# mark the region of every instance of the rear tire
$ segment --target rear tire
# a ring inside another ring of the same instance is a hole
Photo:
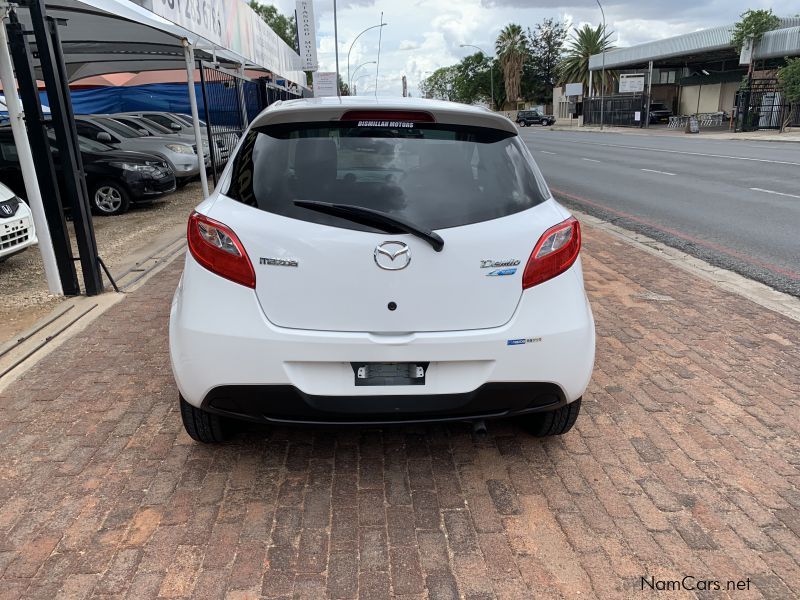
[[[546,437],[565,434],[570,431],[575,423],[580,411],[581,400],[580,398],[555,410],[540,413],[536,413],[522,417],[522,426],[532,435],[536,437]]]
[[[179,396],[180,407],[182,420],[185,429],[188,435],[193,439],[199,442],[206,443],[218,443],[222,442],[227,438],[226,433],[225,420],[220,416],[197,408],[187,402]]]

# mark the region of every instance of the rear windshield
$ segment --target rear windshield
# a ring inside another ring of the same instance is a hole
[[[309,200],[364,207],[405,219],[421,227],[437,229],[459,226],[507,216],[536,206],[548,198],[549,194],[525,147],[516,135],[498,130],[457,126],[376,121],[275,125],[249,131],[234,162],[231,183],[227,195],[246,204],[272,213],[307,221],[351,229],[372,230],[367,226],[294,205],[294,200]]]

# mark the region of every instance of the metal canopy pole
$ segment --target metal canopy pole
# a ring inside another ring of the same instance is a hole
[[[244,130],[248,127],[249,121],[247,110],[247,106],[244,87],[248,80],[245,74],[245,65],[241,63],[239,70],[240,77],[237,81],[239,98],[242,115],[242,129]]]
[[[20,106],[8,45],[8,41],[5,24],[0,22],[0,74],[11,127],[18,155],[29,206],[30,206],[38,239],[38,245],[42,258],[48,289],[51,294],[60,295],[64,293],[53,244],[38,182],[31,149]],[[0,21],[4,21],[8,11],[8,5],[3,2],[0,6]]]
[[[33,58],[27,35],[29,34],[19,21],[15,12],[11,11],[9,15],[10,23],[6,26],[18,87],[25,92],[21,99],[26,116],[26,126],[32,158],[36,165],[36,177],[54,251],[63,293],[68,296],[79,295],[81,291],[76,270],[71,242],[66,222],[49,139],[46,131],[33,68]]]
[[[100,295],[104,290],[98,253],[81,155],[78,143],[66,71],[58,29],[59,25],[56,19],[47,16],[44,0],[28,0],[28,6],[37,46],[40,65],[48,96],[54,132],[59,155],[65,194],[69,198],[73,224],[80,260],[86,295]]]
[[[204,198],[210,196],[209,191],[207,177],[205,169],[205,158],[203,148],[201,128],[199,120],[194,78],[195,62],[193,48],[187,39],[182,39],[187,72],[187,81],[191,112],[192,119],[198,158],[201,184]],[[209,140],[210,145],[213,140]]]

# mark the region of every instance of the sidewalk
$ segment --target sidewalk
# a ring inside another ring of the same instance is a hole
[[[487,437],[475,436],[467,425],[370,429],[269,429],[249,431],[224,446],[195,445],[182,430],[167,352],[167,312],[182,264],[178,259],[34,367],[0,396],[0,598],[310,598],[419,599],[654,598],[642,577],[656,586],[683,580],[739,581],[750,590],[712,593],[671,592],[669,598],[791,598],[800,591],[800,324],[693,276],[596,228],[585,227],[584,268],[598,330],[596,370],[575,429],[562,439],[532,440],[510,423],[490,423]]]
[[[668,129],[662,126],[654,126],[650,128],[624,127],[605,126],[602,130],[597,126],[581,126],[565,124],[561,125],[557,124],[550,126],[548,130],[559,131],[574,131],[584,133],[615,133],[645,136],[655,136],[682,137],[709,140],[740,140],[768,142],[787,142],[800,143],[800,129],[796,128],[790,131],[782,133],[770,130],[747,132],[735,132],[717,128],[701,129],[699,134],[686,134],[683,129]]]

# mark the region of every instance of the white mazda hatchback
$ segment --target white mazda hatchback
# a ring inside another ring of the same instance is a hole
[[[574,423],[593,369],[595,338],[593,317],[585,294],[580,259],[580,224],[554,200],[512,121],[480,108],[444,102],[403,99],[326,98],[278,102],[261,113],[250,125],[212,195],[198,206],[188,221],[188,250],[184,271],[173,301],[170,323],[170,353],[185,427],[191,438],[208,443],[223,440],[229,418],[282,423],[380,424],[516,417],[538,437],[566,433]]]

